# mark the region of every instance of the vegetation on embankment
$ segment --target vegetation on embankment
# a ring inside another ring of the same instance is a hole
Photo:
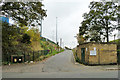
[[[42,38],[40,41],[40,43],[43,49],[44,47],[45,50],[49,50],[49,54],[48,54],[44,56],[45,58],[44,59],[49,57],[55,55],[64,51],[65,50],[60,47],[58,46],[60,45],[58,45],[52,41],[43,37]]]
[[[117,44],[117,51],[120,52],[120,39],[117,39],[109,42],[113,42]]]
[[[114,43],[119,44],[120,43],[120,39],[117,39],[109,42],[116,42]]]
[[[45,17],[47,17],[46,10],[42,8],[45,5],[41,2],[34,2],[30,3],[22,2],[19,3],[15,2],[11,2],[7,3],[7,2],[2,4],[3,8],[2,7],[3,16],[1,16],[1,21],[0,25],[2,25],[2,62],[8,64],[11,60],[11,55],[23,55],[31,58],[31,55],[33,55],[34,50],[36,53],[33,57],[40,53],[37,51],[46,50],[44,51],[50,50],[49,54],[53,54],[53,55],[59,52],[58,50],[59,46],[57,44],[55,50],[54,47],[55,43],[53,46],[47,44],[51,44],[55,42],[49,42],[40,40],[44,37],[41,37],[41,35],[39,31],[39,27],[41,26],[41,20],[44,20]],[[7,18],[5,16],[9,16],[12,19],[14,24],[9,24],[9,21],[7,21],[7,22],[2,19],[4,15],[4,17]],[[29,7],[29,11],[28,9]],[[7,13],[6,11],[7,9]],[[42,57],[41,55],[40,57]],[[36,7],[38,8],[35,8]],[[30,53],[32,54],[29,54]]]
[[[73,48],[72,50],[74,58],[76,62],[80,62],[79,58],[77,56],[77,48]]]
[[[16,25],[10,25],[6,23],[3,23],[2,26],[2,34],[5,34],[3,35],[2,36],[2,61],[4,65],[4,63],[6,64],[10,63],[11,59],[11,55],[28,55],[29,52],[38,51],[45,50],[49,50],[49,54],[47,55],[43,55],[38,58],[38,60],[42,60],[49,56],[55,55],[56,54],[60,52],[60,50],[58,49],[60,49],[59,45],[57,45],[53,42],[51,40],[51,43],[49,39],[49,41],[45,41],[44,42],[43,37],[40,36],[40,33],[38,29],[34,27],[35,28],[29,28],[25,26],[20,27],[16,27]],[[37,56],[38,52],[37,54],[34,55]],[[33,55],[32,53],[30,56]],[[61,50],[63,50],[62,47]]]

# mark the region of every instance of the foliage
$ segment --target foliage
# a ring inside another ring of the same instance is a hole
[[[111,41],[109,42],[114,42],[118,44],[119,46],[120,44],[120,39],[118,39],[116,40]]]
[[[82,36],[84,35],[81,35],[77,34],[77,40],[79,44],[86,42],[85,41],[85,37]]]
[[[35,28],[32,28],[26,32],[30,37],[30,41],[32,42],[35,41],[39,41],[41,39],[39,30]]]
[[[109,41],[109,35],[116,29],[118,29],[117,23],[114,22],[117,22],[117,17],[119,16],[118,13],[118,7],[115,3],[111,2],[93,2],[95,1],[91,2],[89,6],[90,10],[89,13],[84,13],[83,18],[84,16],[84,19],[81,24],[82,24],[79,29],[79,35],[82,36],[82,35],[88,38],[85,38],[91,41],[100,42],[104,39],[106,38],[108,43]]]
[[[5,34],[3,35],[2,36],[2,43],[3,59],[6,59],[2,61],[6,61],[8,63],[9,60],[11,55],[13,54],[20,55],[24,53],[22,52],[26,52],[23,54],[28,55],[30,51],[44,50],[50,50],[50,56],[54,55],[58,53],[58,49],[54,49],[58,47],[53,41],[53,43],[49,41],[43,41],[43,44],[40,35],[40,33],[37,27],[41,25],[41,20],[42,20],[47,16],[46,14],[46,10],[45,10],[41,7],[45,6],[41,3],[43,2],[3,2],[1,10],[3,16],[9,17],[14,20],[15,25],[11,25],[6,23],[3,23],[2,27],[2,34]],[[46,58],[46,56],[44,55],[37,59],[41,59],[42,60]],[[42,49],[41,47],[41,43],[43,47]],[[32,58],[31,56],[30,54],[30,58]],[[39,57],[38,55],[37,57]]]
[[[31,43],[30,38],[31,37],[27,34],[24,34],[22,38],[23,38],[21,42],[24,43],[30,44]]]
[[[11,26],[10,27],[8,23],[3,23],[2,26],[2,35],[3,33],[2,38],[2,51],[5,53],[11,52],[15,52],[16,51],[15,46],[18,45],[18,41],[17,41],[19,37],[20,39],[20,35],[18,34],[16,26],[13,25]]]
[[[35,26],[34,23],[38,24],[36,25],[41,25],[41,19],[42,19],[47,16],[46,14],[46,10],[45,10],[41,7],[45,6],[41,3],[43,2],[3,2],[1,11],[2,13],[2,15],[11,17],[15,22],[16,20],[16,23],[19,23],[19,26],[26,26],[24,25],[29,26]]]

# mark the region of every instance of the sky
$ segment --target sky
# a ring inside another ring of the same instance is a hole
[[[67,46],[73,48],[77,45],[77,39],[75,37],[78,32],[79,34],[79,29],[80,23],[83,19],[82,15],[84,15],[82,14],[89,11],[89,10],[88,6],[90,1],[86,0],[75,0],[77,1],[73,0],[44,0],[43,3],[45,7],[43,8],[47,9],[47,17],[44,19],[43,24],[43,36],[44,36],[56,42],[56,18],[57,16],[57,20],[58,34],[57,32],[58,36],[58,40],[59,42],[61,37],[62,39],[62,44],[63,46]]]
[[[80,24],[81,23],[83,19],[82,15],[84,14],[82,13],[89,12],[88,4],[89,6],[89,3],[93,0],[44,0],[43,2],[44,6],[43,8],[47,10],[47,16],[43,21],[42,25],[43,29],[42,36],[43,36],[55,42],[56,42],[56,16],[57,18],[57,24],[58,30],[57,28],[58,32],[58,37],[57,39],[60,43],[60,38],[62,38],[62,46],[66,46],[72,48],[76,47],[78,45],[77,40],[75,37],[79,32],[79,28]],[[110,40],[113,40],[114,39],[112,35],[110,38]],[[114,31],[114,35],[116,33],[117,35],[117,31]],[[97,1],[99,0],[95,0],[93,1]]]
[[[43,0],[42,2],[44,5],[43,9],[47,10],[46,15],[47,13],[47,18],[46,16],[42,22],[42,36],[47,38],[55,42],[56,42],[56,16],[57,18],[57,37],[58,35],[57,41],[60,42],[60,37],[62,40],[62,47],[66,46],[70,48],[73,48],[77,46],[78,45],[77,40],[75,36],[79,33],[79,26],[82,24],[80,24],[83,20],[83,19],[82,15],[87,12],[89,12],[89,8],[88,7],[91,1],[94,1],[92,0]],[[110,41],[113,40],[114,40],[114,36],[111,36],[109,37]],[[113,32],[113,35],[116,34],[118,34],[118,31],[117,30]],[[13,23],[13,22],[10,18],[10,22]],[[100,1],[98,0],[93,0],[96,1]],[[117,40],[117,35],[116,38]]]

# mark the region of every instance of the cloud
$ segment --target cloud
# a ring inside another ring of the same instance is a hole
[[[54,41],[55,41],[56,24],[56,17],[58,17],[57,23],[58,27],[58,41],[61,37],[63,40],[65,45],[73,48],[74,47],[77,45],[77,41],[74,36],[76,36],[76,35],[79,31],[79,27],[80,23],[83,19],[82,17],[83,13],[87,12],[89,11],[88,7],[89,3],[88,0],[83,1],[81,0],[46,0],[43,2],[45,6],[44,8],[47,9],[47,15],[48,15],[46,19],[43,22],[43,36],[47,37],[53,40]],[[54,30],[54,34],[53,32]]]
[[[54,41],[55,41],[56,37],[55,39],[56,35],[55,36],[56,32],[56,17],[58,17],[57,23],[58,29],[58,41],[61,37],[63,40],[65,45],[69,47],[73,48],[77,45],[77,41],[75,37],[78,32],[79,32],[79,28],[80,24],[83,19],[82,15],[84,15],[82,14],[89,11],[88,4],[89,6],[89,3],[93,0],[44,0],[43,3],[46,6],[43,8],[47,9],[47,15],[48,15],[43,22],[43,36],[44,36]],[[95,0],[93,1],[97,1],[99,0]],[[111,37],[110,39],[112,39]]]

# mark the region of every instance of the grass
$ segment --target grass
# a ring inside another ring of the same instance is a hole
[[[76,56],[76,52],[75,48],[73,49],[72,50],[73,54],[76,62],[80,62],[80,59]]]
[[[114,42],[118,44],[119,44],[120,40],[120,39],[116,39],[118,40],[109,41],[112,42]]]
[[[38,41],[33,42],[31,43],[32,47],[32,50],[36,51],[43,50],[45,49],[43,47],[42,49],[40,42]]]
[[[64,51],[64,49],[61,49],[59,52],[58,47],[59,49],[58,45],[57,45],[54,43],[53,42],[40,40],[41,41],[35,41],[31,43],[31,46],[33,47],[31,47],[33,51],[47,50],[50,50],[50,53],[46,55],[42,55],[38,58],[34,60],[36,61],[41,61],[45,59],[55,55]],[[9,63],[10,62],[2,62],[3,65],[8,65]],[[15,63],[10,63],[12,64],[13,64]],[[55,48],[56,48],[56,49],[55,50]]]

